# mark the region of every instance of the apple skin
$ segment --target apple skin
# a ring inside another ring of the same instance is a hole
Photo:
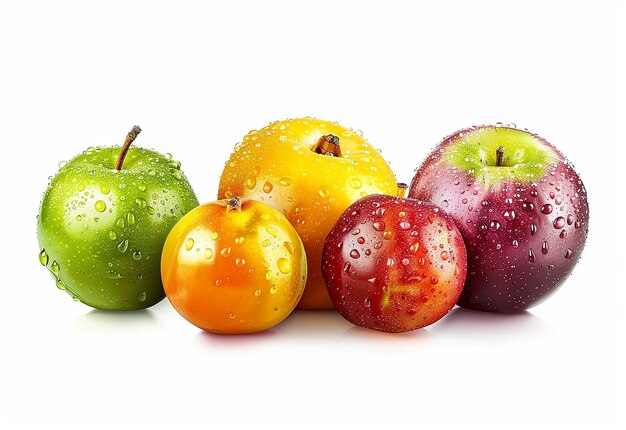
[[[427,326],[442,318],[455,304],[463,289],[467,264],[465,247],[460,233],[451,217],[432,204],[411,199],[381,195],[372,195],[359,200],[346,209],[327,237],[324,248],[322,270],[333,303],[342,316],[355,325],[386,332],[403,332]]]
[[[39,211],[37,233],[40,249],[39,261],[52,273],[58,288],[64,290],[77,301],[101,310],[132,310],[146,308],[157,303],[165,297],[160,275],[160,263],[162,248],[169,231],[182,216],[199,204],[189,183],[181,171],[179,162],[154,151],[133,146],[128,151],[121,171],[114,169],[120,151],[119,147],[90,148],[62,166],[50,182],[44,194]]]
[[[508,313],[521,312],[542,302],[554,293],[571,273],[582,253],[588,233],[589,211],[585,187],[573,167],[557,149],[539,136],[515,128],[495,126],[480,126],[462,130],[445,138],[430,154],[415,174],[408,193],[410,197],[433,202],[453,217],[463,236],[468,254],[468,270],[466,284],[457,305],[475,310]],[[450,160],[460,157],[474,161],[482,156],[472,151],[459,152],[458,143],[471,138],[492,149],[500,144],[505,152],[519,158],[519,163],[508,169],[518,169],[517,173],[509,173],[506,166],[493,170],[493,158],[488,169],[464,169]],[[523,160],[525,151],[530,152],[535,147],[543,161]],[[518,141],[527,146],[520,150]]]
[[[327,235],[344,210],[352,203],[362,197],[372,194],[397,194],[397,181],[388,164],[376,149],[357,132],[332,122],[311,118],[298,118],[273,123],[260,130],[251,130],[236,147],[226,164],[220,179],[218,199],[230,198],[236,196],[258,200],[283,213],[290,221],[303,241],[308,263],[308,278],[304,293],[297,308],[312,309],[333,309],[321,272],[322,249]],[[314,149],[320,138],[330,134],[338,137],[342,156],[333,156],[317,153]]]

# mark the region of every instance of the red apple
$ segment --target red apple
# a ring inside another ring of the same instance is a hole
[[[343,317],[354,324],[368,328],[389,332],[402,332],[426,326],[440,319],[454,306],[462,291],[467,265],[465,248],[460,234],[452,219],[437,207],[429,203],[385,195],[372,195],[359,200],[346,209],[329,234],[324,245],[322,261],[322,272],[333,304]]]
[[[410,197],[433,202],[453,217],[463,236],[468,254],[468,270],[465,288],[458,302],[460,306],[477,310],[499,312],[520,312],[541,302],[554,293],[571,273],[581,254],[587,237],[589,213],[586,190],[579,176],[563,154],[541,137],[516,128],[497,126],[480,126],[462,130],[447,137],[435,148],[415,174],[409,192]]]

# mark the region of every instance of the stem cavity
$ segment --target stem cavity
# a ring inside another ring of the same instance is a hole
[[[340,157],[342,155],[338,137],[332,134],[321,136],[313,149],[314,152],[320,154],[331,156]]]

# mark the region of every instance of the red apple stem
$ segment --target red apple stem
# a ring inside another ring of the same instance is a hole
[[[496,166],[502,166],[503,164],[504,148],[503,146],[499,146],[496,150]]]
[[[122,147],[116,163],[115,170],[121,170],[126,156],[130,146],[142,130],[139,126],[135,125],[127,135],[124,143]]]
[[[397,183],[397,187],[398,189],[397,193],[397,197],[401,198],[405,198],[405,197],[407,193],[408,185],[405,183]]]
[[[339,143],[339,138],[332,134],[321,136],[313,149],[314,152],[325,155],[339,157],[342,155]]]

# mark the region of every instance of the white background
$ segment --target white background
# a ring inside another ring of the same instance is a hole
[[[4,428],[294,428],[298,427],[475,428],[616,428],[624,424],[625,333],[623,311],[624,223],[623,182],[624,72],[624,9],[612,1],[438,2],[275,2],[162,2],[2,1],[0,8],[0,143],[2,147],[2,237],[0,315],[0,425]],[[513,122],[548,138],[574,162],[588,189],[591,208],[590,237],[581,261],[571,278],[551,300],[522,315],[491,315],[457,309],[429,328],[398,336],[357,329],[333,312],[297,312],[282,324],[263,334],[231,337],[204,334],[178,316],[166,300],[147,311],[120,313],[95,312],[60,293],[38,261],[34,218],[48,177],[64,161],[90,146],[120,144],[133,123],[143,126],[137,144],[175,154],[202,202],[215,199],[220,171],[234,144],[249,130],[279,119],[306,115],[329,119],[361,130],[390,162],[399,180],[410,181],[414,169],[444,135],[473,124]]]

